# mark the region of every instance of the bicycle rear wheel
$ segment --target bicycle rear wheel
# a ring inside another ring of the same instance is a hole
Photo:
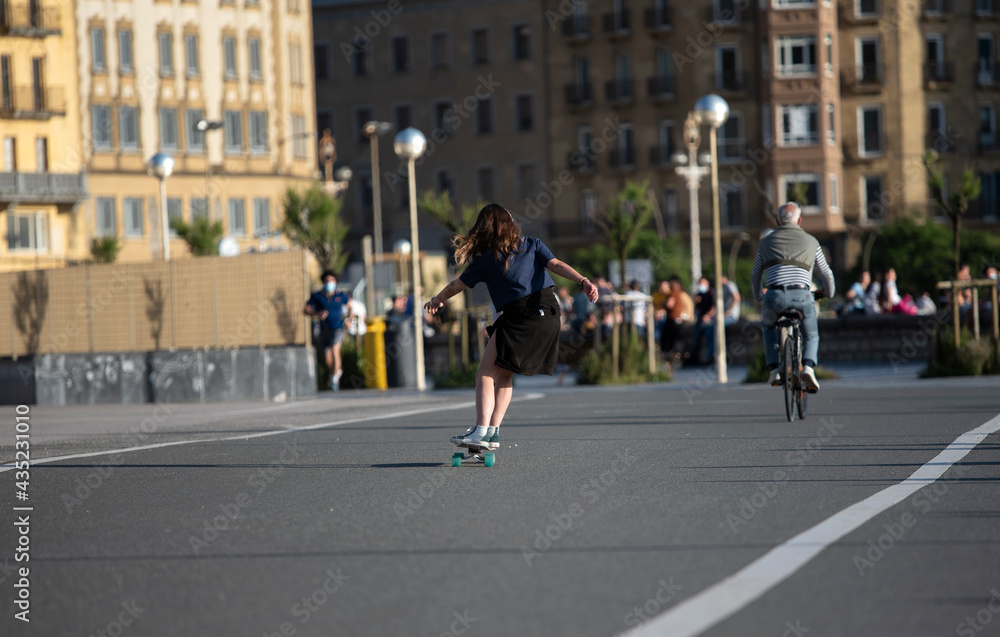
[[[794,367],[796,375],[795,392],[795,400],[799,419],[805,420],[807,409],[807,394],[804,389],[803,383],[799,378],[799,374],[802,369],[801,333],[796,332],[795,345]]]
[[[789,422],[793,422],[795,418],[795,395],[796,389],[795,385],[796,381],[793,375],[794,353],[793,340],[791,333],[785,338],[781,360],[781,372],[783,379],[783,383],[785,399],[786,417]]]

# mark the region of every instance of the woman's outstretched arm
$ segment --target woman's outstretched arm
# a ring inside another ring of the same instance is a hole
[[[450,282],[435,296],[428,300],[424,307],[433,314],[437,312],[440,308],[444,306],[446,300],[459,293],[469,288],[460,278],[456,278]]]
[[[596,302],[598,297],[598,288],[587,278],[582,276],[574,268],[558,259],[553,258],[546,264],[546,268],[553,273],[576,282],[580,285],[591,302]]]

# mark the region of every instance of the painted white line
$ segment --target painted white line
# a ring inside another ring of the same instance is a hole
[[[902,501],[922,488],[933,483],[988,436],[1000,430],[1000,414],[983,425],[961,435],[945,449],[902,482],[887,488],[847,508],[776,547],[738,572],[631,631],[623,633],[623,637],[695,637],[747,606],[800,569],[825,549],[876,516]]]
[[[57,462],[74,459],[110,455],[184,445],[250,439],[319,429],[357,423],[374,421],[392,418],[418,415],[433,412],[456,410],[475,406],[475,402],[464,402],[451,405],[441,405],[399,412],[341,420],[298,427],[264,431],[233,436],[174,441],[133,447],[35,459],[30,462],[32,466],[39,464]],[[542,398],[544,394],[535,392],[516,398],[511,402],[517,402]],[[12,470],[16,466],[12,463],[0,464],[0,473]]]

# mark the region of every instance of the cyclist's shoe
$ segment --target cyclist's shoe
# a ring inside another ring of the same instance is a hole
[[[802,370],[800,374],[800,379],[804,386],[805,391],[809,393],[817,393],[820,387],[815,375],[812,367],[807,366],[803,366]]]
[[[781,386],[783,381],[781,374],[780,368],[775,368],[770,371],[770,375],[768,381],[771,386]]]

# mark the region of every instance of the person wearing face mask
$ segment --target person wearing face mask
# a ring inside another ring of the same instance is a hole
[[[344,331],[345,312],[349,321],[353,316],[348,295],[337,291],[337,274],[328,269],[323,271],[321,275],[323,287],[311,295],[304,308],[304,314],[319,319],[319,332],[316,338],[316,345],[324,354],[324,360],[331,374],[330,387],[333,391],[338,391],[340,379],[342,375],[341,354],[341,347]]]
[[[782,311],[797,308],[804,317],[801,323],[803,338],[803,367],[801,377],[810,393],[815,393],[820,388],[812,368],[817,364],[819,341],[815,302],[810,288],[815,270],[820,274],[826,296],[831,299],[835,292],[835,280],[818,241],[801,229],[801,209],[792,201],[779,207],[777,217],[779,227],[760,241],[752,272],[752,288],[756,299],[763,302],[762,319],[766,360],[771,371],[768,383],[779,387],[783,382],[779,368],[779,341],[776,323]],[[762,291],[766,280],[767,293]]]
[[[696,318],[694,340],[691,350],[691,357],[700,365],[709,364],[714,355],[714,321],[716,312],[715,301],[715,291],[707,277],[703,277],[699,280],[694,299],[695,313]],[[703,359],[700,354],[702,341],[706,342],[706,354]]]

